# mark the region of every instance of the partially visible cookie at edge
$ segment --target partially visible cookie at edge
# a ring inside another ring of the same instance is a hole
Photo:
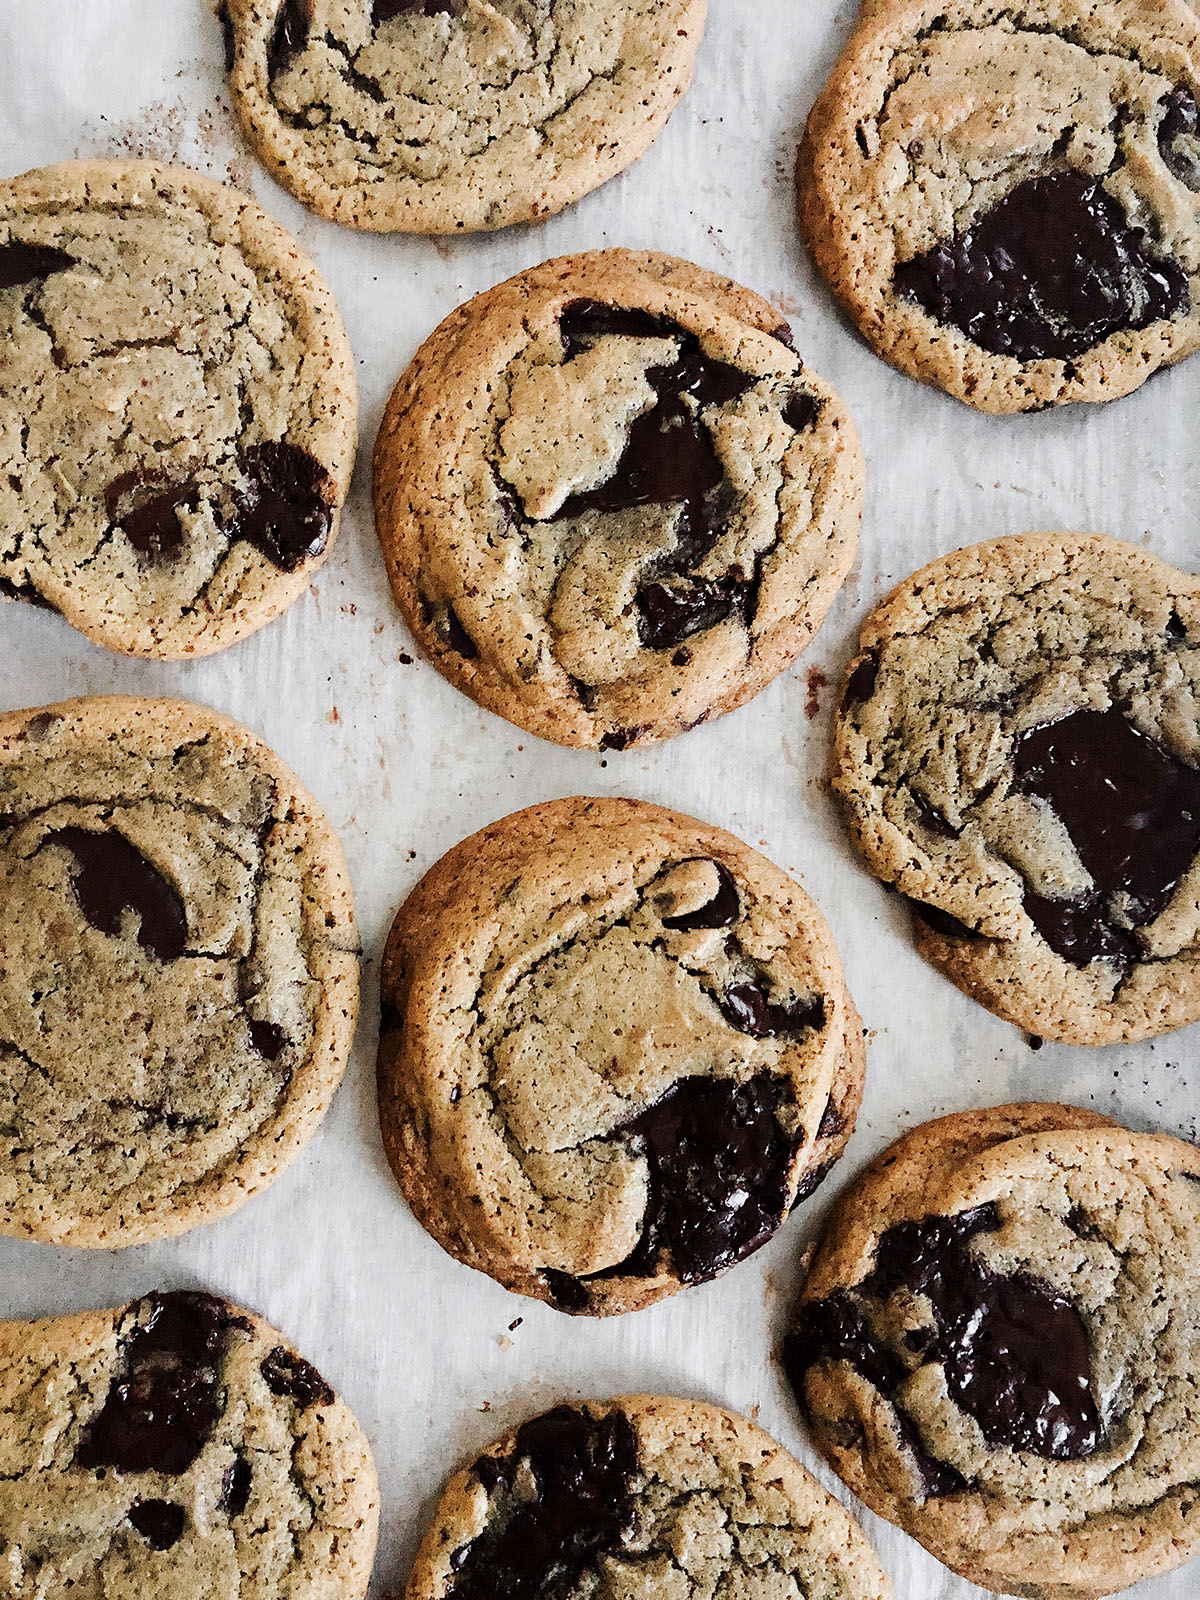
[[[374,453],[375,520],[396,597],[412,633],[440,672],[479,703],[537,735],[568,745],[620,749],[675,735],[745,703],[800,655],[817,631],[849,570],[857,544],[863,467],[857,435],[843,401],[796,355],[783,317],[751,291],[669,256],[613,250],[551,260],[491,289],[451,314],[423,345],[389,401]]]
[[[283,1593],[295,1600],[360,1600],[367,1590],[376,1540],[379,1490],[368,1444],[355,1418],[317,1370],[262,1318],[196,1290],[153,1293],[124,1307],[39,1321],[0,1323],[0,1533],[9,1595],[54,1600],[101,1593],[110,1600],[178,1596],[193,1600],[274,1600]]]
[[[126,655],[172,659],[208,654],[232,644],[276,617],[305,592],[336,538],[355,455],[357,390],[350,346],[329,288],[293,239],[246,196],[185,169],[140,162],[89,160],[42,168],[0,185],[0,476],[0,594],[48,606],[93,640]]]
[[[783,1362],[820,1451],[858,1496],[973,1584],[1031,1600],[1092,1600],[1179,1566],[1200,1550],[1200,1521],[1194,1487],[1200,1464],[1200,1300],[1200,1150],[1176,1138],[1132,1132],[1093,1112],[1063,1105],[1021,1104],[955,1114],[918,1127],[890,1147],[840,1196],[809,1269]]]
[[[0,716],[0,1127],[0,1232],[49,1242],[112,1249],[178,1233],[235,1209],[274,1180],[314,1134],[345,1071],[358,1008],[358,959],[352,895],[340,846],[320,808],[282,761],[247,730],[212,711],[182,702],[115,697],[82,699]]]
[[[913,926],[920,950],[971,997],[1033,1034],[1070,1043],[1095,1045],[1154,1036],[1200,1018],[1200,580],[1127,543],[1087,534],[1037,533],[994,540],[946,555],[903,582],[865,621],[836,726],[833,781],[849,827],[873,872],[913,903]]]
[[[809,1473],[760,1428],[734,1413],[697,1401],[641,1395],[558,1406],[498,1440],[448,1484],[417,1556],[404,1600],[521,1600],[592,1592],[592,1585],[614,1600],[659,1594],[673,1600],[704,1600],[713,1595],[804,1596],[806,1600],[891,1600],[892,1591],[878,1559],[857,1523]]]
[[[876,351],[898,368],[988,412],[1028,411],[1072,401],[1103,401],[1127,394],[1159,368],[1191,353],[1200,341],[1200,21],[1184,0],[1124,0],[1117,5],[1070,0],[878,0],[866,7],[810,116],[798,163],[801,219],[810,250],[835,293]]]
[[[398,912],[383,958],[378,1100],[385,1148],[399,1185],[417,1217],[446,1251],[512,1289],[574,1314],[607,1315],[634,1310],[717,1275],[762,1247],[828,1174],[849,1140],[861,1098],[865,1056],[862,1032],[831,936],[815,905],[781,870],[725,832],[640,801],[575,798],[517,812],[459,844],[430,871]]]
[[[279,182],[320,215],[353,228],[435,234],[479,231],[528,222],[560,211],[636,162],[657,138],[689,84],[706,17],[707,0],[351,0],[221,0],[232,95],[246,133]]]

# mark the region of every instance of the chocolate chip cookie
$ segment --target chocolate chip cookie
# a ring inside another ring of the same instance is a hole
[[[435,866],[400,909],[383,956],[379,1094],[385,1148],[398,1182],[418,1218],[446,1251],[509,1287],[573,1313],[604,1315],[636,1309],[716,1275],[763,1246],[834,1165],[851,1133],[861,1096],[864,1059],[862,1032],[825,921],[795,882],[731,835],[666,810],[631,800],[575,798],[517,812],[461,843]]]
[[[1093,1045],[1159,1034],[1200,1018],[1200,581],[1136,547],[1093,535],[1040,533],[996,540],[944,556],[906,581],[865,621],[837,723],[834,782],[852,832],[874,872],[914,903],[914,925],[920,950],[973,998],[1037,1036]]]
[[[1133,1133],[1095,1114],[1064,1106],[1027,1104],[963,1113],[921,1126],[887,1150],[841,1199],[812,1263],[784,1360],[822,1454],[871,1509],[902,1527],[954,1570],[989,1589],[1038,1600],[1090,1600],[1181,1564],[1200,1548],[1200,1194],[1200,1150],[1173,1138]]]
[[[176,1233],[227,1212],[273,1181],[313,1134],[342,1075],[355,1026],[358,980],[352,898],[341,850],[322,812],[279,758],[244,729],[206,709],[175,701],[113,697],[76,700],[0,718],[0,1232],[56,1243],[114,1248]]]
[[[357,402],[352,356],[331,294],[297,244],[247,197],[183,169],[140,163],[87,161],[46,168],[0,184],[0,594],[51,607],[95,641],[127,654],[165,659],[201,655],[226,647],[274,618],[304,592],[335,538],[354,458]]]
[[[1138,0],[1105,6],[1082,0],[893,0],[868,6],[810,117],[798,169],[803,227],[816,262],[869,342],[893,365],[988,412],[1016,412],[1072,401],[1101,401],[1127,394],[1159,368],[1191,353],[1200,338],[1200,23],[1185,0]]]
[[[354,1417],[316,1370],[264,1321],[204,1292],[155,1293],[122,1308],[36,1322],[0,1322],[0,1550],[8,1595],[49,1600],[186,1596],[190,1600],[273,1600],[286,1594],[294,1600],[359,1599],[366,1591],[376,1539],[379,1497],[369,1447]]]
[[[232,94],[248,136],[279,181],[312,209],[336,222],[364,229],[440,234],[492,229],[545,217],[570,205],[639,159],[659,135],[689,83],[705,20],[707,0],[222,0]]]
[[[891,1589],[874,1552],[850,1515],[764,1431],[735,1414],[698,1402],[645,1395],[557,1407],[500,1439],[447,1486],[408,1583],[405,1600],[554,1600],[595,1592],[619,1600],[655,1595],[670,1600],[711,1600],[715,1596],[774,1597],[803,1596],[805,1600],[890,1600]]]
[[[857,542],[863,461],[853,425],[838,395],[803,366],[781,316],[751,292],[668,256],[614,250],[552,260],[493,289],[451,314],[423,346],[389,402],[375,451],[375,518],[396,597],[418,642],[444,676],[487,708],[541,737],[569,745],[620,749],[673,735],[742,704],[800,655],[820,625],[851,564]]]

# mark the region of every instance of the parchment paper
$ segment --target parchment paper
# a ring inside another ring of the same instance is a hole
[[[751,1414],[821,1475],[773,1359],[806,1243],[836,1189],[899,1131],[948,1110],[1035,1096],[1092,1105],[1141,1128],[1196,1134],[1196,1029],[1137,1047],[1031,1050],[1022,1035],[978,1009],[915,956],[900,908],[859,865],[835,818],[823,778],[832,702],[862,614],[897,580],[935,555],[980,538],[1037,528],[1094,529],[1141,542],[1184,566],[1196,564],[1198,359],[1110,407],[988,419],[889,370],[840,319],[802,252],[794,220],[791,175],[801,122],[851,25],[854,6],[829,0],[713,0],[695,83],[660,142],[639,165],[562,216],[497,236],[441,241],[353,234],[313,218],[269,180],[240,136],[224,93],[222,44],[210,0],[0,0],[0,173],[72,157],[127,154],[181,161],[247,188],[305,244],[333,284],[358,355],[363,405],[360,462],[340,541],[306,597],[259,634],[209,661],[167,666],[120,659],[86,642],[57,617],[15,604],[0,608],[0,703],[9,708],[104,691],[182,695],[240,718],[287,758],[327,808],[349,855],[365,948],[363,1021],[344,1087],[310,1149],[274,1187],[227,1220],[165,1243],[99,1255],[0,1239],[0,1316],[48,1315],[119,1303],[157,1286],[206,1286],[261,1312],[289,1334],[349,1400],[372,1438],[382,1482],[383,1519],[373,1596],[392,1600],[445,1476],[499,1432],[564,1397],[651,1390],[707,1398]],[[800,879],[830,918],[871,1037],[865,1112],[838,1174],[768,1248],[721,1280],[633,1317],[592,1324],[519,1299],[443,1255],[407,1212],[381,1155],[373,1086],[378,951],[397,904],[440,853],[486,822],[543,798],[581,792],[628,794],[670,805],[734,830]],[[774,300],[791,319],[800,353],[846,395],[867,445],[869,484],[860,561],[808,656],[743,710],[652,750],[604,757],[545,745],[473,706],[418,659],[388,591],[369,511],[369,452],[386,396],[425,334],[467,296],[551,255],[612,244],[666,250],[742,280]],[[894,1529],[863,1515],[902,1600],[963,1600],[980,1595]],[[1195,1567],[1138,1588],[1143,1600],[1186,1600],[1200,1591]]]

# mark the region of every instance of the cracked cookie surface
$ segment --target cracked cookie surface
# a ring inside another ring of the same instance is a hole
[[[407,1586],[406,1600],[486,1600],[502,1593],[509,1600],[582,1600],[586,1595],[631,1600],[653,1594],[667,1600],[713,1600],[722,1595],[751,1600],[890,1600],[891,1589],[874,1552],[850,1515],[765,1432],[738,1415],[698,1402],[645,1395],[555,1408],[497,1442],[448,1484]]]
[[[808,1273],[793,1333],[784,1347],[785,1366],[823,1455],[871,1509],[900,1526],[954,1570],[989,1589],[1034,1600],[1090,1600],[1183,1564],[1200,1546],[1200,1150],[1175,1138],[1131,1132],[1093,1113],[1059,1105],[1025,1104],[957,1114],[919,1127],[882,1154],[840,1199]]]
[[[635,1309],[714,1276],[760,1248],[825,1177],[849,1140],[861,1097],[864,1054],[861,1024],[846,990],[836,949],[817,908],[785,874],[727,833],[640,801],[577,799],[549,803],[508,817],[455,847],[424,879],[397,914],[383,960],[379,1092],[384,1145],[397,1180],[419,1220],[449,1253],[513,1289],[578,1314],[607,1315]]]
[[[223,0],[232,93],[246,132],[279,181],[319,214],[355,228],[437,234],[493,229],[550,215],[578,200],[640,158],[658,136],[690,81],[708,0]]]
[[[345,1069],[357,1013],[358,971],[352,897],[341,850],[320,809],[278,757],[243,728],[203,708],[175,701],[102,696],[0,716],[0,1231],[56,1243],[114,1248],[177,1233],[235,1208],[277,1176],[313,1134]]]
[[[247,197],[188,171],[142,163],[86,161],[41,169],[0,184],[0,586],[0,594],[49,606],[94,640],[122,653],[163,659],[202,655],[223,648],[268,622],[304,592],[335,538],[355,454],[357,398],[351,353],[331,293],[294,241]]]
[[[41,1321],[0,1323],[0,1571],[12,1600],[68,1600],[87,1595],[122,1600],[180,1595],[192,1600],[325,1600],[334,1595],[356,1600],[365,1593],[375,1545],[379,1498],[369,1447],[353,1415],[311,1365],[262,1319],[203,1292],[154,1293],[123,1308]]]
[[[447,318],[422,347],[389,402],[375,449],[375,520],[397,600],[415,637],[440,672],[479,703],[535,734],[568,745],[621,749],[674,735],[744,703],[799,656],[819,627],[848,571],[857,545],[863,459],[853,424],[840,398],[801,363],[780,314],[748,290],[667,256],[614,250],[552,260],[480,295]]]
[[[1005,538],[954,552],[907,579],[865,622],[837,723],[833,783],[853,834],[873,871],[914,903],[913,925],[920,950],[976,1001],[1036,1035],[1072,1043],[1094,1045],[1155,1035],[1200,1019],[1200,581],[1136,547],[1099,536],[1041,533]]]
[[[893,365],[986,411],[1015,412],[1066,402],[1108,400],[1130,392],[1159,368],[1193,352],[1200,337],[1200,23],[1185,0],[952,0],[876,0],[869,4],[810,117],[798,167],[802,224],[816,262],[868,341]]]

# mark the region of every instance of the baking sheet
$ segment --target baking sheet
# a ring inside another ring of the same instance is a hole
[[[852,23],[854,6],[829,0],[714,0],[694,86],[659,143],[638,166],[561,217],[496,236],[444,241],[357,235],[314,219],[267,178],[239,134],[224,91],[220,32],[207,0],[0,0],[0,173],[77,156],[132,155],[182,161],[247,188],[305,244],[334,286],[359,358],[363,447],[341,538],[310,592],[281,620],[213,660],[156,665],[110,656],[51,615],[18,605],[0,608],[0,703],[9,708],[99,691],[181,695],[242,719],[286,757],[327,808],[349,856],[365,949],[363,1018],[344,1088],[310,1149],[275,1186],[228,1219],[179,1239],[116,1253],[77,1252],[0,1239],[0,1316],[48,1315],[119,1303],[157,1286],[204,1286],[260,1311],[286,1332],[344,1394],[373,1440],[383,1491],[381,1539],[372,1596],[394,1600],[444,1477],[499,1432],[562,1398],[654,1389],[709,1399],[753,1415],[821,1475],[772,1357],[795,1291],[798,1259],[835,1190],[899,1132],[944,1111],[1032,1096],[1091,1105],[1138,1127],[1196,1136],[1196,1029],[1135,1047],[1030,1049],[1024,1037],[974,1006],[914,955],[899,905],[863,871],[837,824],[823,778],[833,697],[863,613],[897,580],[938,553],[992,535],[1054,527],[1107,531],[1194,567],[1200,459],[1194,440],[1200,361],[1160,377],[1115,406],[987,419],[894,373],[870,354],[835,311],[802,252],[793,218],[791,174],[801,122]],[[716,1283],[634,1316],[593,1324],[517,1298],[443,1255],[408,1213],[386,1167],[377,1133],[373,1085],[378,954],[397,903],[444,850],[488,821],[544,798],[581,792],[632,795],[676,807],[735,831],[795,875],[822,906],[838,937],[853,994],[872,1033],[865,1107],[846,1160],[818,1198],[760,1254]],[[613,244],[666,250],[742,280],[774,300],[792,320],[799,351],[847,397],[865,440],[870,473],[860,560],[806,658],[741,711],[652,750],[600,756],[546,745],[473,706],[418,659],[391,601],[369,516],[369,453],[386,395],[425,334],[465,297],[553,254]],[[902,1600],[962,1600],[981,1595],[885,1523],[863,1516]],[[1142,1600],[1187,1600],[1200,1582],[1195,1568],[1138,1587]]]

